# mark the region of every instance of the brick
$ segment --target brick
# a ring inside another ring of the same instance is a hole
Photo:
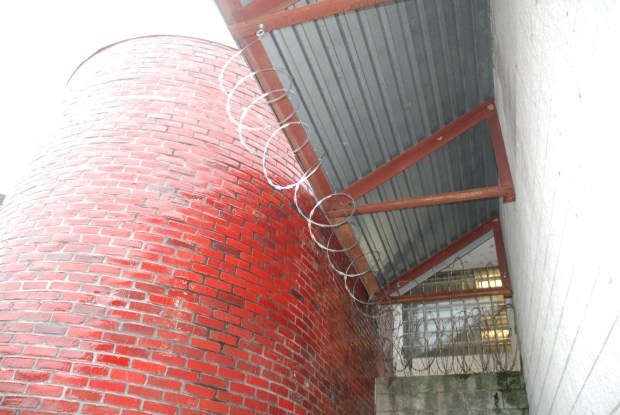
[[[76,314],[66,313],[54,313],[52,317],[52,322],[57,323],[82,324],[85,320],[85,316]],[[37,325],[35,328],[35,332],[57,334],[63,333],[67,330],[67,326],[58,326],[54,327],[50,326],[45,327],[44,325]]]
[[[65,398],[76,399],[83,401],[87,401],[98,402],[102,399],[103,393],[91,390],[84,389],[81,388],[77,389],[68,389],[65,393]]]
[[[139,312],[149,313],[157,315],[161,314],[163,311],[162,307],[152,304],[145,303],[141,302],[133,302],[133,301],[129,303],[129,308],[134,311]],[[129,314],[132,315],[134,314]]]
[[[211,331],[209,335],[210,339],[211,339],[217,342],[224,343],[234,346],[237,344],[237,337],[228,334],[215,331]]]
[[[97,376],[105,376],[109,373],[109,368],[105,366],[86,364],[75,363],[73,366],[73,370],[77,373],[88,375]]]
[[[201,359],[204,355],[204,351],[199,349],[195,347],[176,344],[171,346],[171,351],[177,355],[188,357],[194,359]]]
[[[124,382],[140,384],[145,384],[147,377],[147,375],[142,373],[120,369],[112,368],[110,374],[111,379],[119,380]]]
[[[163,274],[167,275],[171,274],[171,268],[169,267],[157,264],[144,261],[143,261],[141,265],[141,269],[151,272]]]
[[[186,359],[172,354],[167,353],[155,352],[151,352],[151,359],[155,361],[161,362],[167,365],[182,367],[184,367],[186,363]]]
[[[5,396],[2,401],[2,405],[6,407],[30,408],[34,408],[38,406],[40,400],[39,398],[18,396]]]
[[[197,273],[185,270],[176,269],[172,272],[174,277],[196,282],[202,282],[203,280],[203,276]]]
[[[238,393],[244,395],[254,397],[257,393],[257,389],[244,383],[234,382],[230,382],[230,391]],[[271,402],[275,402],[275,399]]]
[[[244,401],[244,405],[258,413],[267,411],[268,406],[265,402],[261,402],[257,400],[245,397]],[[301,411],[302,414],[306,411]],[[298,410],[297,413],[301,413]]]
[[[189,338],[187,334],[176,332],[168,330],[159,329],[158,331],[157,329],[157,336],[168,340],[177,342],[182,343],[187,343]]]
[[[202,373],[215,374],[217,370],[217,366],[211,363],[206,362],[202,360],[197,360],[189,359],[188,362],[188,369],[197,371]]]
[[[57,399],[43,399],[41,405],[42,410],[54,411],[56,413],[77,413],[79,409],[80,403]]]
[[[142,358],[148,358],[149,351],[139,347],[134,347],[117,345],[115,348],[115,352],[121,355]]]
[[[167,296],[151,294],[149,297],[149,301],[153,303],[169,307],[176,307],[179,305],[180,301],[181,300],[177,299],[171,298]]]
[[[183,310],[173,309],[164,309],[162,312],[162,316],[169,318],[174,321],[182,320],[188,322],[189,322],[193,321],[194,317],[195,316],[191,313],[187,312]]]
[[[147,379],[147,384],[154,386],[158,388],[171,390],[176,391],[180,391],[183,383],[167,378],[162,378],[154,376],[149,376],[148,381]]]
[[[26,386],[24,383],[12,382],[0,382],[0,392],[7,393],[21,393],[25,390]]]
[[[141,405],[141,400],[139,399],[126,396],[106,393],[104,396],[104,403],[116,406],[121,406],[133,408],[137,408]]]
[[[199,397],[209,399],[213,399],[215,395],[215,390],[197,385],[187,384],[185,386],[185,392],[189,394],[199,396]]]
[[[232,380],[243,381],[245,380],[246,376],[245,374],[237,370],[224,367],[219,367],[218,370],[218,375],[219,377]]]
[[[60,358],[70,360],[89,361],[93,361],[94,357],[94,354],[90,352],[86,352],[78,350],[61,350],[58,355]]]
[[[244,399],[242,396],[221,390],[220,389],[217,393],[216,398],[217,400],[225,402],[229,402],[236,405],[240,405],[242,404]]]
[[[172,346],[170,342],[164,341],[148,338],[141,338],[138,343],[139,347],[144,347],[150,349],[156,349],[167,350],[171,349]]]
[[[137,370],[145,371],[158,374],[164,374],[166,371],[166,366],[159,364],[138,360],[134,360],[131,367]]]
[[[120,415],[120,409],[107,406],[98,405],[90,404],[84,404],[82,408],[82,414],[87,415]]]
[[[16,355],[21,354],[21,353],[24,348],[24,346],[15,344],[16,345],[6,344],[0,344],[0,352],[4,355]]]
[[[105,380],[103,379],[96,379],[94,378],[89,381],[89,387],[93,389],[100,389],[106,391],[118,392],[122,392],[125,390],[126,386],[124,383]]]
[[[229,406],[227,404],[219,402],[202,400],[199,406],[201,410],[205,410],[213,413],[220,414],[227,414],[229,410]]]
[[[180,247],[189,250],[194,250],[196,246],[196,243],[186,242],[173,238],[169,238],[166,242],[166,244],[172,246],[176,247]]]
[[[11,321],[15,321],[20,319],[21,315],[21,313],[12,311],[11,312],[7,311],[0,311],[0,321],[4,320]]]
[[[105,341],[110,342],[117,344],[126,344],[131,345],[137,343],[138,339],[136,336],[131,336],[126,334],[118,333],[103,333],[102,339]]]
[[[44,370],[46,369],[64,371],[69,371],[72,365],[70,362],[67,362],[55,360],[39,359],[36,364],[35,368]],[[6,359],[3,361],[6,362]]]
[[[32,368],[35,363],[35,359],[30,358],[12,357],[3,357],[2,360],[2,364],[4,368]]]
[[[166,371],[166,376],[174,378],[179,379],[185,380],[193,383],[197,383],[199,378],[198,373],[192,371],[175,368],[168,368],[167,373]]]
[[[75,327],[70,327],[68,333],[69,336],[81,338],[94,339],[101,339],[103,334],[102,330],[97,330],[89,328]]]
[[[0,369],[0,380],[7,380],[12,379],[16,372],[15,370],[4,369]]]
[[[55,373],[52,379],[53,383],[65,386],[84,387],[88,382],[88,377],[83,376],[79,376],[67,373]]]
[[[137,333],[141,335],[150,335],[154,334],[155,330],[151,327],[150,327],[143,325],[136,324],[130,323],[124,323],[122,326],[122,330],[128,332],[133,333]]]
[[[32,395],[36,395],[56,397],[61,397],[64,388],[60,386],[56,386],[44,384],[30,384],[27,388],[26,393]]]
[[[196,294],[191,292],[187,291],[176,290],[170,289],[167,294],[169,297],[181,299],[187,301],[196,302],[198,298]]]
[[[197,405],[198,400],[189,396],[185,394],[182,394],[170,392],[166,392],[164,395],[164,401],[168,403],[173,403],[179,405],[194,407]]]
[[[97,362],[103,363],[111,365],[127,367],[128,366],[130,361],[129,358],[113,355],[98,355],[96,359]]]
[[[232,357],[223,355],[224,354],[210,352],[206,352],[205,359],[210,362],[220,365],[233,367],[235,363],[235,361]]]
[[[155,402],[144,402],[144,409],[151,412],[158,414],[169,415],[174,415],[178,412],[178,407],[176,406]]]
[[[19,380],[33,382],[43,382],[47,381],[50,377],[50,372],[33,371],[29,370],[27,371],[23,370],[15,372],[14,379]]]

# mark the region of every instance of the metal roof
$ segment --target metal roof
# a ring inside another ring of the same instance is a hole
[[[493,97],[493,88],[489,4],[488,0],[254,0],[216,0],[233,36],[241,47],[254,44],[254,34],[259,27],[268,32],[257,45],[244,50],[244,55],[264,91],[275,91],[292,82],[289,98],[271,104],[281,123],[285,123],[293,108],[297,117],[311,127],[307,130],[296,127],[286,128],[286,134],[303,169],[312,171],[319,156],[324,155],[322,167],[309,179],[319,199],[333,192],[347,193],[357,200],[358,215],[336,231],[343,246],[354,246],[349,253],[356,262],[364,251],[367,256],[354,264],[370,294],[382,286],[384,294],[391,295],[421,281],[430,272],[448,264],[449,259],[462,252],[482,233],[491,229],[501,235],[497,215],[499,198],[508,202],[516,199]],[[336,217],[348,211],[328,204],[326,214]],[[283,72],[265,71],[269,67],[284,69],[292,78],[277,76]],[[303,146],[309,129],[311,146]],[[507,276],[506,264],[502,258],[499,265]],[[363,273],[369,265],[374,273]],[[360,247],[351,244],[359,240]]]
[[[489,8],[488,0],[408,0],[365,8],[272,31],[262,42],[274,68],[284,68],[292,75],[294,92],[301,98],[291,100],[300,119],[311,126],[310,141],[318,155],[327,155],[322,166],[334,189],[340,191],[428,136],[493,96],[493,84]],[[490,199],[355,216],[351,220],[354,231],[367,256],[378,282],[382,286],[434,254],[498,212],[498,199]],[[361,204],[497,185],[498,173],[487,123],[482,123],[356,201]],[[300,1],[292,7],[299,7],[313,2]]]

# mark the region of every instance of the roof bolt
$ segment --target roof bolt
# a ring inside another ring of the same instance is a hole
[[[490,104],[487,106],[488,110],[492,110],[495,109],[495,105],[494,104]]]
[[[443,136],[438,136],[436,140],[438,141],[442,141],[443,140]]]

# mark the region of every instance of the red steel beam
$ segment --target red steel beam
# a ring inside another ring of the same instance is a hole
[[[258,17],[272,13],[281,11],[286,9],[300,0],[254,0],[249,4],[236,12],[232,16],[234,22],[244,22],[254,18],[257,19]]]
[[[253,35],[258,29],[259,24],[263,24],[265,32],[283,28],[306,22],[323,18],[342,13],[376,5],[393,2],[395,0],[324,0],[288,10],[284,10],[271,14],[254,17],[244,21],[229,25],[229,29],[232,35],[237,39]],[[224,0],[218,0],[219,4]]]
[[[502,281],[503,287],[507,288],[508,290],[512,291],[510,276],[508,268],[508,264],[504,241],[501,227],[501,223],[499,220],[493,224],[493,229],[495,241],[496,251],[498,259],[498,265],[502,277]]]
[[[465,241],[461,238],[446,248],[452,252],[440,258],[436,258],[438,254],[428,259],[435,263],[432,266],[417,273],[417,277],[440,263],[445,259],[453,255],[461,249],[473,242],[487,232],[492,231],[494,237],[498,262],[502,280],[502,287],[481,289],[452,291],[437,293],[418,293],[409,295],[392,297],[384,303],[390,302],[397,303],[409,303],[431,301],[438,301],[492,295],[501,295],[507,298],[512,298],[512,290],[501,225],[499,218],[495,216],[472,231],[463,238],[470,236],[469,241]],[[382,292],[382,295],[388,296],[399,288],[399,284],[395,281],[391,281],[397,286],[392,289],[388,289],[392,284]],[[407,280],[407,283],[416,279],[415,278]],[[416,267],[407,273],[410,273],[417,268]],[[460,246],[452,247],[456,244]],[[418,267],[425,264],[421,263]]]
[[[403,209],[414,208],[444,204],[461,202],[499,197],[507,197],[515,193],[510,186],[496,186],[473,189],[411,198],[382,202],[351,206],[338,209],[328,210],[327,215],[333,218],[344,217],[352,214],[359,215],[369,214]]]
[[[422,159],[450,142],[468,130],[492,116],[495,111],[494,99],[493,98],[484,102],[480,105],[424,139],[398,156],[379,167],[361,179],[342,190],[342,192],[350,195],[354,201],[371,191],[398,174],[409,168]]]
[[[500,124],[497,112],[495,110],[493,114],[489,119],[488,124],[498,171],[499,183],[511,189],[511,193],[503,198],[504,203],[511,202],[516,199],[513,182],[510,169]]]
[[[494,231],[494,225],[500,221],[496,215],[489,219],[465,235],[438,252],[399,276],[392,280],[383,290],[383,295],[390,295],[406,284],[410,283],[420,276],[446,260],[477,240],[482,236],[490,231]]]
[[[487,288],[483,289],[465,290],[448,292],[432,293],[422,293],[396,297],[394,297],[389,301],[385,301],[384,304],[392,304],[396,303],[400,304],[415,303],[420,303],[434,301],[442,301],[456,299],[468,298],[484,296],[502,295],[506,298],[512,298],[512,293],[510,289],[502,288]]]

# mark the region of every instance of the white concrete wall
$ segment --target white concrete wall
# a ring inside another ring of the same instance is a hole
[[[517,202],[502,206],[501,214],[515,296],[527,390],[531,414],[597,414],[620,413],[620,225],[620,132],[620,1],[492,0],[492,17],[496,97],[517,195]]]

